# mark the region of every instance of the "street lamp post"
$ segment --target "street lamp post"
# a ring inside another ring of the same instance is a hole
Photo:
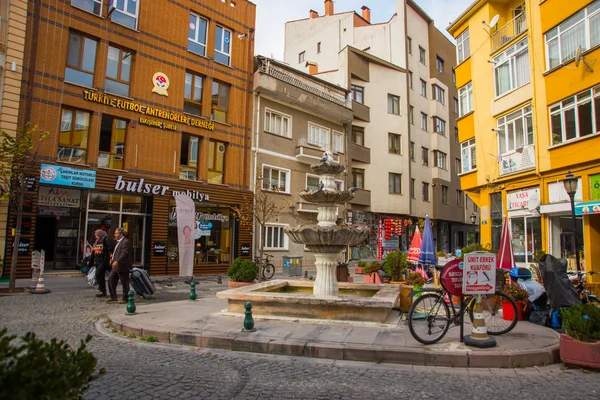
[[[473,212],[470,216],[470,220],[472,224],[473,230],[473,236],[474,240],[473,243],[475,243],[477,242],[476,238],[476,234],[475,225],[477,218],[475,214]]]
[[[573,232],[574,236],[574,241],[576,260],[577,273],[579,278],[581,278],[581,270],[580,261],[578,240],[577,233],[577,224],[575,210],[574,200],[577,188],[578,179],[569,171],[564,180],[563,179],[563,184],[566,191],[570,198],[571,205],[572,219]]]

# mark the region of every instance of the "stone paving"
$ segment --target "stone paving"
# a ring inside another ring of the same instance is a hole
[[[105,303],[93,296],[95,292],[78,278],[47,278],[46,284],[53,292],[49,294],[6,297],[0,297],[0,327],[8,327],[9,333],[21,335],[28,331],[35,331],[40,337],[65,339],[74,346],[89,333],[94,337],[88,347],[98,357],[99,365],[107,369],[107,374],[92,384],[85,397],[89,399],[184,399],[189,398],[228,399],[390,399],[394,398],[423,399],[511,399],[517,397],[528,399],[562,399],[575,396],[581,399],[600,399],[600,377],[598,373],[564,368],[559,364],[540,368],[508,369],[476,369],[382,364],[253,354],[149,343],[116,335],[96,328],[107,314],[121,306]],[[157,285],[158,295],[147,303],[187,299],[188,288],[181,282],[166,280]],[[216,291],[225,289],[226,285],[219,285],[214,282],[203,282],[197,288],[198,298],[214,297]],[[140,305],[147,301],[139,300]]]

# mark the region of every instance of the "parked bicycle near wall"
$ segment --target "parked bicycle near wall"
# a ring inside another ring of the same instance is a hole
[[[267,280],[271,279],[274,275],[275,271],[275,267],[274,266],[269,260],[275,256],[268,254],[264,253],[265,258],[264,261],[261,261],[259,256],[255,258],[255,262],[261,269],[261,276],[263,280]]]
[[[588,303],[600,308],[600,299],[589,290],[585,286],[587,275],[600,274],[600,272],[596,271],[586,271],[588,272],[580,271],[581,279],[578,278],[576,272],[568,272],[569,277],[575,286],[575,290],[579,293],[583,304]]]

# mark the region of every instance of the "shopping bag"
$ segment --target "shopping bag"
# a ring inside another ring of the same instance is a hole
[[[87,281],[90,286],[95,286],[96,284],[96,276],[95,278],[96,272],[96,267],[94,266],[92,266],[89,271],[87,275]]]

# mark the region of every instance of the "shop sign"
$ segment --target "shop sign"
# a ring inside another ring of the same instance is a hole
[[[86,188],[95,188],[96,176],[96,171],[92,170],[80,169],[46,164],[42,164],[40,172],[40,183],[48,184]]]
[[[152,91],[154,93],[168,97],[168,93],[167,90],[170,85],[170,81],[167,75],[161,72],[156,72],[153,76],[152,80],[154,87]]]
[[[464,262],[460,259],[457,258],[445,264],[440,275],[440,279],[444,288],[448,289],[448,292],[455,296],[464,296],[462,290],[463,274]]]
[[[575,205],[575,215],[579,215],[600,214],[600,201],[595,201],[591,202],[587,202],[577,203]]]
[[[39,189],[38,205],[43,206],[61,207],[78,208],[80,207],[80,191],[78,190],[67,189],[52,187],[41,186]]]
[[[524,190],[513,192],[507,194],[507,210],[512,211],[523,209],[530,209],[531,205],[534,208],[539,206],[540,193],[538,188]]]
[[[496,255],[492,253],[478,252],[470,253],[464,255],[464,264],[462,290],[464,294],[495,294],[496,262]]]
[[[25,179],[28,191],[34,191],[34,189],[36,181],[36,177],[34,176],[26,176]]]
[[[590,200],[600,200],[600,174],[595,174],[597,175],[591,175],[590,178]]]
[[[164,256],[166,253],[166,246],[161,242],[154,242],[153,250],[154,256]]]
[[[570,202],[570,198],[565,189],[562,180],[557,182],[553,182],[548,184],[548,193],[549,203],[553,204],[556,203]],[[577,183],[577,189],[574,197],[575,201],[582,201],[582,184],[581,178],[578,178]]]
[[[137,181],[129,181],[125,180],[122,176],[118,176],[115,184],[114,189],[118,191],[123,191],[133,193],[139,193],[160,195],[164,195],[169,188],[168,186],[164,185],[156,184],[144,183],[145,179],[141,178]]]
[[[241,244],[240,251],[241,249],[240,254],[242,256],[250,256],[251,246],[250,244]]]
[[[195,239],[199,239],[201,237],[206,236],[210,236],[211,234],[211,230],[213,225],[212,222],[202,222],[197,220],[196,223],[196,228],[194,233],[195,235]]]
[[[22,238],[21,238],[19,243],[18,252],[19,255],[28,255],[30,246],[30,239]]]
[[[175,123],[179,123],[208,130],[214,130],[214,122],[209,120],[194,118],[190,116],[147,106],[128,100],[109,96],[105,94],[93,91],[83,90],[84,100],[134,112],[150,117],[154,117]]]

